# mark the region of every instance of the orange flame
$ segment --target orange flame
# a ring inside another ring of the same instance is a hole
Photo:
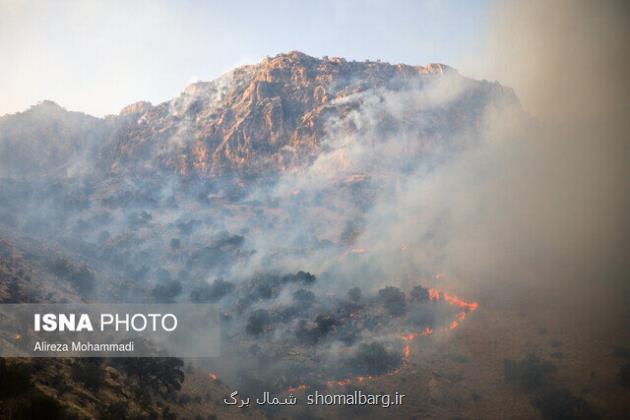
[[[403,353],[403,357],[406,362],[409,359],[410,355],[410,347],[408,344],[404,346]]]
[[[446,302],[453,306],[457,306],[463,309],[467,309],[472,311],[476,310],[478,306],[478,302],[466,302],[456,297],[445,292],[444,291],[443,295]]]
[[[459,326],[461,322],[465,320],[467,316],[467,312],[475,311],[478,307],[478,302],[467,302],[453,295],[438,290],[434,288],[428,288],[429,298],[433,302],[442,299],[450,305],[462,309],[449,324],[448,326],[441,329],[441,331],[453,330]],[[403,349],[403,366],[407,365],[411,355],[411,348],[410,343],[418,337],[431,335],[435,331],[430,327],[426,327],[421,331],[400,334],[400,338],[404,344]],[[355,382],[360,384],[368,380],[373,380],[382,377],[395,375],[402,369],[400,368],[379,376],[357,376],[353,378],[347,378],[339,380],[330,380],[326,382],[328,387],[330,388],[336,385],[341,386],[349,385]],[[308,388],[307,384],[301,384],[295,387],[289,387],[286,392],[292,392]]]
[[[305,384],[301,384],[294,387],[288,387],[286,391],[290,393],[295,392],[299,390],[304,390],[308,388],[308,385]]]
[[[217,379],[217,374],[215,372],[211,372],[209,375],[209,376],[212,381],[216,381]]]

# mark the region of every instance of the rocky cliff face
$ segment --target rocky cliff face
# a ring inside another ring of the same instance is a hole
[[[1,117],[0,132],[3,160],[18,155],[18,161],[35,160],[37,170],[52,168],[52,161],[66,169],[81,148],[90,149],[89,158],[98,160],[88,166],[115,173],[162,172],[204,177],[236,173],[247,177],[280,172],[309,163],[317,156],[327,138],[340,133],[358,133],[363,127],[358,126],[355,115],[369,112],[372,118],[370,122],[384,132],[402,130],[421,139],[445,137],[444,133],[456,129],[473,129],[483,108],[495,101],[515,101],[513,93],[497,84],[466,79],[449,67],[441,64],[430,64],[426,66],[393,65],[380,62],[350,62],[338,57],[318,59],[298,52],[293,52],[266,59],[257,64],[240,67],[213,81],[190,84],[176,99],[154,106],[144,101],[125,107],[119,115],[100,120],[77,113],[70,113],[51,103],[38,106],[24,113]],[[444,80],[447,86],[466,86],[466,92],[455,101],[440,108],[423,106],[422,101],[412,101],[415,93],[437,80]],[[405,119],[391,118],[387,96],[402,92],[406,93],[405,103],[399,103]],[[34,149],[47,155],[38,159]],[[98,150],[92,151],[93,144],[98,144]]]

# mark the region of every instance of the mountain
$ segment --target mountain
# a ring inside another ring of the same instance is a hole
[[[445,137],[455,129],[473,130],[486,105],[501,102],[517,102],[513,92],[498,84],[464,78],[444,64],[430,64],[425,67],[377,62],[356,62],[338,58],[315,58],[299,52],[292,52],[265,59],[258,64],[242,66],[212,81],[192,83],[176,98],[154,106],[145,101],[127,106],[117,115],[101,119],[65,110],[52,102],[46,101],[24,112],[0,118],[0,145],[4,173],[23,175],[34,171],[72,174],[87,168],[109,174],[159,172],[208,177],[232,173],[249,176],[281,172],[310,163],[318,156],[332,129],[341,129],[344,134],[359,133],[366,127],[358,127],[355,115],[367,112],[374,113],[373,125],[383,132],[404,131],[422,139]],[[465,87],[465,93],[441,107],[428,107],[424,101],[412,102],[413,94],[438,80],[452,89]],[[404,118],[392,114],[387,95],[398,95],[405,103],[397,104]],[[89,159],[80,168],[78,157]]]
[[[21,177],[38,174],[59,175],[70,175],[81,169],[76,165],[85,161],[88,156],[94,162],[93,149],[100,145],[107,135],[107,124],[104,120],[81,113],[68,111],[52,101],[43,101],[24,112],[0,117],[0,175],[10,175]]]
[[[0,117],[0,302],[211,302],[217,305],[226,333],[221,346],[231,349],[218,360],[196,365],[169,359],[161,361],[62,360],[0,364],[0,376],[21,378],[22,389],[0,388],[0,417],[32,418],[63,409],[82,418],[172,418],[173,412],[186,419],[200,414],[234,418],[221,399],[232,388],[251,395],[299,386],[300,381],[314,385],[361,375],[392,375],[405,365],[412,351],[408,332],[457,327],[471,305],[456,298],[436,302],[418,280],[431,281],[433,266],[422,266],[414,253],[441,240],[440,227],[449,213],[438,205],[436,214],[424,214],[415,201],[433,202],[433,195],[416,184],[442,162],[441,175],[449,172],[449,160],[483,140],[487,111],[519,103],[511,90],[493,82],[470,80],[444,64],[415,66],[312,57],[293,51],[238,68],[213,81],[193,83],[174,99],[155,105],[143,101],[125,107],[118,115],[96,118],[45,101],[24,112]],[[176,383],[150,379],[173,377]]]

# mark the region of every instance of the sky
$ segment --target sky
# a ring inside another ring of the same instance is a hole
[[[367,59],[418,65],[439,62],[451,65],[465,74],[468,69],[479,77],[486,76],[470,60],[482,62],[489,6],[486,1],[410,1],[396,0],[382,1],[326,0],[309,2],[297,1],[172,1],[152,0],[100,1],[62,0],[56,1],[0,0],[0,115],[22,111],[45,99],[52,100],[69,110],[85,112],[97,116],[117,113],[126,105],[143,99],[158,104],[175,96],[188,84],[197,80],[210,80],[239,65],[258,62],[266,56],[296,50],[318,57],[327,55],[359,60]]]

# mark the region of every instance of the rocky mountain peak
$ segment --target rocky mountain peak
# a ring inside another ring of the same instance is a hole
[[[65,139],[62,144],[70,144],[73,151],[68,160],[81,149],[81,139],[90,139],[90,148],[98,158],[98,167],[116,173],[161,172],[208,177],[233,173],[250,176],[281,172],[310,163],[319,155],[324,141],[331,137],[330,127],[334,126],[351,133],[361,129],[356,116],[366,119],[363,124],[383,126],[379,130],[393,134],[397,130],[405,130],[420,139],[475,124],[479,113],[488,102],[499,100],[510,95],[500,85],[466,79],[445,64],[433,63],[423,66],[394,64],[378,61],[357,61],[336,57],[315,58],[296,50],[263,59],[260,63],[239,67],[211,81],[201,81],[190,84],[175,99],[156,105],[143,101],[128,105],[117,115],[102,120],[65,110],[53,102],[45,101],[33,107],[59,123],[50,127],[21,114],[17,119],[4,117],[0,122],[10,139],[4,145],[12,144],[13,150],[34,150],[12,132],[25,133],[25,127],[30,127],[27,138],[43,139],[60,130],[52,137]],[[441,78],[454,86],[466,85],[466,93],[457,101],[467,101],[465,106],[458,106],[456,101],[431,111],[421,99],[424,87]],[[56,153],[49,159],[57,159],[60,154]],[[404,103],[405,107],[395,110],[390,107],[399,107]],[[97,136],[90,132],[96,126]],[[433,122],[427,127],[427,117]]]
[[[126,106],[120,111],[119,115],[123,116],[131,114],[143,113],[149,110],[152,106],[151,102],[143,101],[139,101]]]

